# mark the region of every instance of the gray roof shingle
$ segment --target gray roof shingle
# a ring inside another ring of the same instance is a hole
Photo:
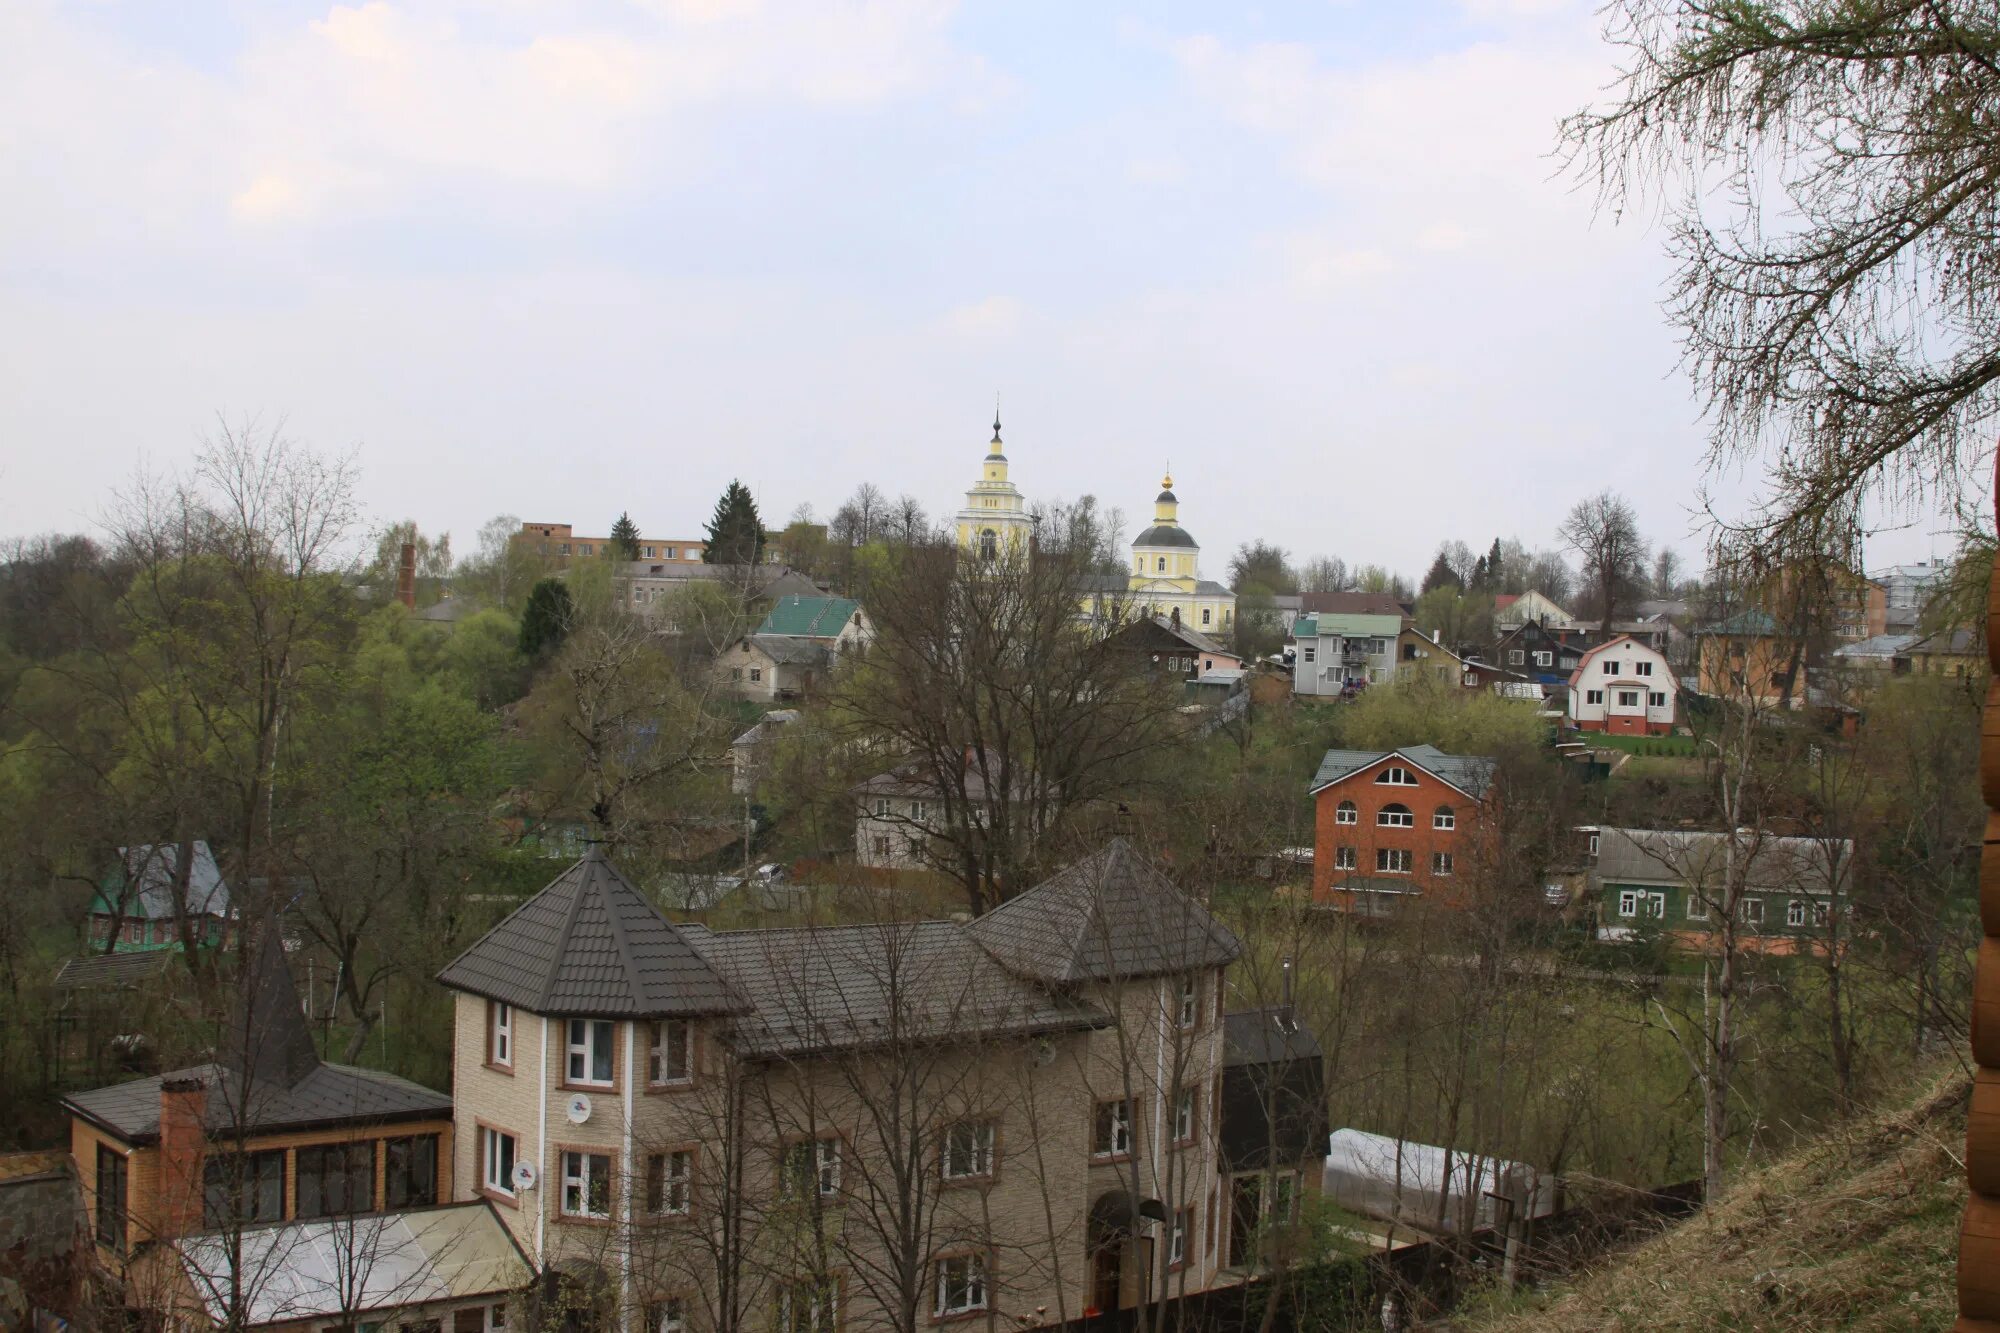
[[[1597,883],[1688,885],[1719,889],[1723,886],[1730,835],[1720,831],[1602,828],[1599,833],[1599,849],[1593,874]],[[1854,846],[1848,841],[1750,833],[1740,835],[1736,851],[1749,859],[1743,871],[1745,888],[1755,891],[1783,891],[1828,894],[1831,879],[1838,878],[1838,891],[1847,892],[1855,866]]]
[[[132,987],[164,975],[179,965],[179,953],[175,949],[163,948],[76,957],[65,960],[53,980],[57,990],[106,989]]]
[[[826,644],[810,639],[781,635],[759,633],[749,636],[749,643],[775,663],[789,665],[822,666],[832,661],[833,653]]]
[[[211,1135],[220,1136],[242,1131],[274,1132],[349,1121],[375,1122],[448,1117],[452,1109],[452,1097],[384,1072],[321,1062],[295,1085],[249,1083],[247,1094],[237,1072],[221,1064],[210,1064],[67,1095],[62,1104],[77,1114],[104,1127],[128,1143],[146,1143],[158,1138],[161,1085],[164,1079],[198,1078],[208,1086],[208,1101],[204,1122]]]
[[[1393,750],[1353,750],[1335,749],[1327,751],[1309,785],[1309,791],[1314,792],[1392,757],[1398,757],[1477,799],[1482,798],[1490,783],[1495,762],[1491,757],[1450,755],[1427,743]]]
[[[941,920],[905,923],[711,932],[696,926],[685,929],[690,942],[751,1002],[754,1011],[737,1018],[727,1038],[739,1054],[752,1058],[865,1048],[898,1042],[1021,1036],[1102,1026],[1111,1020],[1102,1012],[1011,975],[978,947],[962,926]]]
[[[1115,838],[1097,853],[1076,862],[973,922],[967,929],[990,954],[1015,973],[1059,985],[1170,974],[1227,965],[1242,952],[1235,935],[1139,855],[1125,838]]]
[[[443,969],[437,979],[449,987],[504,1002],[531,1013],[627,1018],[714,1015],[741,1011],[744,1002],[687,941],[682,930],[669,921],[595,847]]]

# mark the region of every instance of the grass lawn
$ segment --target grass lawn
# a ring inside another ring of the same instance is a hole
[[[1695,738],[1676,735],[1664,736],[1633,736],[1604,733],[1587,733],[1583,737],[1591,747],[1618,749],[1634,755],[1676,757],[1691,757],[1696,754],[1697,744]]]

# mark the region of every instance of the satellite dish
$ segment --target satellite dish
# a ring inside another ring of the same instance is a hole
[[[530,1190],[536,1187],[538,1178],[535,1166],[527,1161],[518,1161],[513,1168],[512,1183],[517,1190]]]
[[[593,1107],[590,1099],[586,1094],[576,1093],[568,1100],[565,1110],[566,1115],[571,1123],[581,1125],[591,1117]]]

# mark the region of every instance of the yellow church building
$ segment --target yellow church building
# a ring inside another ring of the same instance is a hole
[[[1155,501],[1154,521],[1133,540],[1129,573],[1121,583],[1115,575],[1105,580],[1106,587],[1090,589],[1083,598],[1083,612],[1099,620],[1115,607],[1123,620],[1149,614],[1169,619],[1177,615],[1181,626],[1220,637],[1233,633],[1236,595],[1223,585],[1200,577],[1198,542],[1180,524],[1172,477],[1168,474]],[[1033,520],[1021,491],[1010,481],[998,414],[979,478],[966,493],[966,504],[956,518],[957,541],[961,549],[992,559],[1007,549],[1024,548],[1033,538]]]

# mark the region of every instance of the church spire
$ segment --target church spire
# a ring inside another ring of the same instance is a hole
[[[993,435],[989,445],[989,455],[997,457],[1002,455],[1003,451],[1001,433],[1001,421],[997,396],[996,397],[996,408],[993,426]]]

